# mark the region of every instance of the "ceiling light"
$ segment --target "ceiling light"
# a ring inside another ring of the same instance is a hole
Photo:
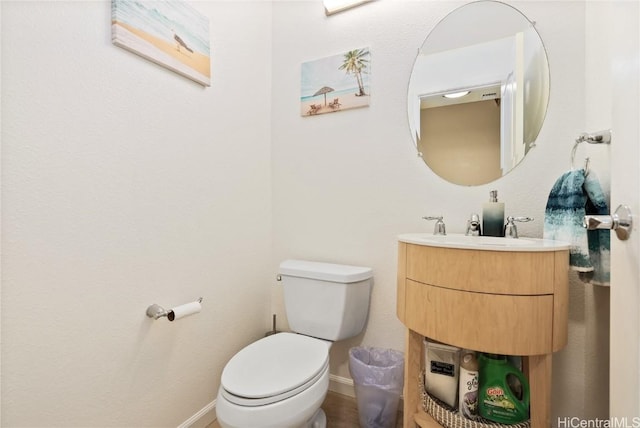
[[[336,13],[340,12],[367,2],[371,1],[373,0],[323,0],[325,8],[325,13],[327,16]]]
[[[469,94],[471,92],[467,90],[467,91],[454,92],[452,93],[444,94],[443,97],[453,99],[463,97]]]

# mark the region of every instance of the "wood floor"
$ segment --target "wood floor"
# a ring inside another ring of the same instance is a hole
[[[326,414],[327,418],[327,428],[359,428],[357,407],[355,398],[329,391],[322,407]],[[402,413],[398,413],[396,428],[402,428]],[[220,428],[220,425],[215,421],[206,428]]]

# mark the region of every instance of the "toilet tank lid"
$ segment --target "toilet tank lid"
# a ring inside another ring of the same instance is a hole
[[[342,283],[350,283],[362,281],[372,277],[372,269],[368,267],[346,265],[290,259],[284,261],[280,264],[279,271],[280,275],[298,277]]]

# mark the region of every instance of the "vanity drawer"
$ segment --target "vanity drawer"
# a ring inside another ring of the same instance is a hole
[[[418,282],[453,289],[486,293],[517,295],[541,295],[554,293],[555,269],[560,268],[556,263],[556,254],[552,252],[516,252],[455,249],[406,244],[406,277]],[[561,267],[566,271],[566,261]]]
[[[405,323],[408,328],[432,339],[456,346],[483,352],[514,355],[538,355],[552,352],[553,295],[541,295],[531,296],[492,294],[462,291],[423,284],[407,279],[405,283]]]

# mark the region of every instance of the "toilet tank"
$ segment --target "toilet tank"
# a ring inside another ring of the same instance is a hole
[[[286,260],[280,264],[279,271],[283,287],[286,312],[290,328],[297,333],[333,341],[345,339],[358,335],[363,329],[368,315],[372,278],[372,268],[298,260]]]

